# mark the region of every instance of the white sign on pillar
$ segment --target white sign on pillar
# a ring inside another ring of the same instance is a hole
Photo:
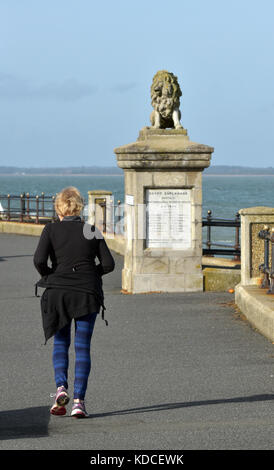
[[[191,189],[146,189],[146,246],[149,248],[168,248],[180,250],[186,250],[191,248]]]

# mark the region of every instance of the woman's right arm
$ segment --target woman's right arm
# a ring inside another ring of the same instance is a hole
[[[38,245],[34,254],[33,260],[35,267],[41,276],[47,275],[53,272],[53,268],[48,267],[48,258],[52,259],[51,258],[52,251],[52,247],[49,234],[49,224],[46,224],[41,234],[40,239]]]
[[[98,245],[97,256],[99,260],[100,264],[96,267],[98,272],[101,276],[110,272],[114,270],[115,266],[115,262],[111,253],[103,237],[102,237],[98,239]]]

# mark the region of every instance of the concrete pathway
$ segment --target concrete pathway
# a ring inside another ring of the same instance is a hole
[[[38,277],[33,266],[32,257],[38,241],[38,237],[0,234],[0,276],[1,356],[0,449],[71,449],[104,450],[127,449],[137,450],[216,449],[273,449],[274,423],[273,403],[274,397],[274,345],[245,322],[233,307],[234,295],[223,293],[125,295],[120,292],[122,257],[114,254],[116,261],[116,270],[104,278],[106,317],[109,321],[109,327],[98,317],[92,342],[92,368],[86,400],[90,418],[76,421],[68,415],[63,417],[50,417],[49,411],[52,401],[49,394],[55,392],[51,360],[52,339],[45,347],[41,323],[39,299],[35,298],[33,286]],[[74,353],[71,347],[70,382],[72,390]]]

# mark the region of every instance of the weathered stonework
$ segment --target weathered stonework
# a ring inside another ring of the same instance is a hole
[[[88,193],[88,223],[92,225],[95,224],[99,230],[106,232],[111,233],[113,228],[113,214],[112,195],[112,191],[100,190],[89,190]],[[101,206],[101,203],[105,205],[105,207]]]
[[[248,285],[257,285],[260,281],[260,275],[258,267],[264,260],[264,242],[258,238],[259,231],[262,230],[264,225],[268,225],[270,228],[274,226],[274,208],[266,207],[254,207],[250,208],[242,209],[239,212],[241,218],[241,283],[243,286]]]
[[[124,268],[122,272],[122,289],[131,293],[152,292],[176,292],[203,291],[202,256],[202,171],[210,165],[211,155],[214,149],[208,146],[195,143],[190,141],[185,129],[176,129],[166,130],[145,127],[140,132],[139,137],[136,142],[115,149],[118,166],[124,170],[125,199],[126,218],[125,223],[125,245]],[[175,249],[163,246],[159,248],[146,246],[145,235],[142,231],[140,221],[145,214],[140,213],[140,207],[146,203],[146,189],[187,190],[190,195],[191,207],[190,213],[191,247],[186,249]]]
[[[162,70],[157,72],[153,78],[153,81],[151,87],[151,102],[153,109],[150,118],[152,126],[157,129],[162,128],[169,128],[182,129],[182,126],[180,122],[181,114],[179,107],[180,105],[180,98],[182,94],[177,77],[172,73],[165,70]]]

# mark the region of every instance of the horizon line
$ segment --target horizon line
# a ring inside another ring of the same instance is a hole
[[[105,168],[103,169],[111,168],[119,170],[120,168],[114,165],[105,165],[107,166],[99,165],[101,166],[95,165],[86,165],[74,166],[70,165],[66,166],[28,166],[6,165],[0,165],[0,170],[1,168],[22,169],[56,169],[65,169],[76,168],[80,169],[89,168]],[[217,165],[215,164],[211,165],[207,168],[205,168],[205,170],[209,169],[213,167],[220,167],[241,168],[247,168],[254,169],[254,170],[259,168],[262,169],[274,169],[274,167],[270,166],[258,167],[239,165],[235,165],[221,164]]]

